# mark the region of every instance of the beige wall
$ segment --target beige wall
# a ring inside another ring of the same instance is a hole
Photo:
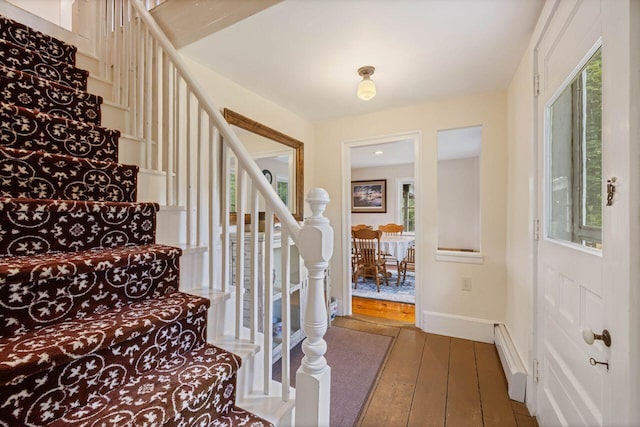
[[[404,164],[402,165],[396,165],[380,167],[357,168],[351,169],[351,180],[373,180],[386,179],[387,196],[386,200],[387,206],[387,213],[351,213],[351,224],[363,224],[372,225],[376,230],[379,225],[394,223],[400,223],[400,218],[398,214],[398,178],[413,178],[414,174],[414,164]]]
[[[304,142],[305,172],[304,177],[305,181],[304,194],[314,187],[313,181],[315,176],[314,169],[314,129],[311,122],[280,106],[256,94],[228,79],[203,66],[199,63],[183,55],[185,62],[194,75],[203,86],[215,104],[221,109],[228,108],[290,136]],[[306,203],[304,212],[309,212]]]
[[[349,177],[342,177],[341,162],[336,158],[342,151],[342,142],[403,132],[419,131],[421,135],[421,170],[416,169],[419,213],[418,220],[418,266],[422,275],[420,286],[422,310],[502,321],[505,317],[505,247],[507,154],[506,149],[506,92],[497,92],[421,104],[359,116],[347,117],[320,122],[316,127],[316,143],[323,148],[316,153],[316,184],[328,190],[332,200],[327,209],[327,214],[335,228],[336,240],[332,262],[332,294],[341,300],[344,288],[343,265],[349,254],[343,254],[341,240],[349,237],[348,224],[342,224],[343,210],[349,210],[351,206],[343,206],[342,183]],[[440,262],[435,261],[437,230],[437,130],[483,125],[483,143],[481,159],[481,234],[481,244],[485,261],[480,265]],[[473,289],[470,293],[461,290],[462,276],[473,278]]]
[[[480,201],[479,186],[479,156],[459,159],[438,160],[438,248],[449,249],[463,249],[480,251],[480,212],[479,205]]]

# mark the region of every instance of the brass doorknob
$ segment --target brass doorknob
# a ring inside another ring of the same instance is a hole
[[[603,330],[602,334],[595,334],[590,328],[586,328],[582,330],[582,336],[584,340],[587,344],[591,345],[597,340],[602,340],[607,347],[611,347],[611,336],[608,330]]]

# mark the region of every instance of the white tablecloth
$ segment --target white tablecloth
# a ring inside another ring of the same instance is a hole
[[[409,247],[414,246],[415,242],[415,236],[392,236],[383,235],[381,238],[381,250],[400,260],[402,260],[406,255]]]

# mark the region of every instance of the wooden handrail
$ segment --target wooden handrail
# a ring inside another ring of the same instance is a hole
[[[232,150],[238,161],[251,178],[253,184],[257,186],[266,203],[272,206],[275,213],[293,241],[298,243],[298,237],[301,227],[289,211],[287,207],[278,196],[274,189],[266,182],[260,169],[242,143],[223,117],[219,109],[207,94],[201,84],[193,78],[184,61],[175,48],[143,5],[140,0],[130,1],[137,13],[147,26],[149,31],[157,41],[167,55],[182,78],[186,83],[191,93],[199,102],[202,108],[207,114]]]

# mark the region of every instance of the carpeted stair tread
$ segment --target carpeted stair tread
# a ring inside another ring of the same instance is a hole
[[[141,334],[121,343],[81,357],[72,361],[29,376],[15,378],[13,382],[0,388],[0,426],[44,426],[60,418],[73,409],[85,406],[89,401],[100,397],[130,382],[133,378],[150,372],[170,362],[174,366],[181,366],[188,354],[201,348],[206,344],[206,312],[202,311],[196,315],[166,324],[146,334]]]
[[[228,413],[220,416],[215,420],[211,420],[209,423],[197,424],[202,425],[209,427],[233,427],[237,426],[260,427],[274,426],[268,421],[237,406],[233,406]]]
[[[54,83],[44,79],[0,65],[0,94],[5,102],[9,102],[19,106],[38,110],[59,117],[82,121],[100,125],[102,97]]]
[[[62,118],[31,109],[0,101],[0,146],[33,150],[40,150],[48,152],[98,160],[117,162],[119,131],[106,128],[84,122]]]
[[[11,42],[29,49],[37,51],[46,56],[71,64],[75,64],[77,48],[65,42],[31,28],[23,24],[10,19],[4,16],[0,15],[0,37]]]
[[[179,290],[179,263],[180,249],[157,245],[117,248],[113,250],[102,250],[86,251],[83,256],[64,254],[64,257],[43,256],[11,258],[0,258],[0,329],[0,339],[50,325],[56,322],[76,318],[83,318],[109,309],[122,307],[130,302],[161,297]]]
[[[233,418],[231,411],[234,407],[235,393],[235,375],[240,366],[240,358],[217,347],[208,344],[192,352],[180,360],[180,365],[173,359],[159,366],[153,371],[130,380],[127,384],[89,402],[86,406],[77,408],[49,425],[50,427],[75,426],[200,426],[213,426],[219,416]]]
[[[88,71],[80,69],[70,64],[53,59],[45,55],[42,55],[37,52],[10,42],[4,39],[0,38],[0,64],[20,71],[46,79],[68,87],[83,91],[87,91]]]
[[[156,203],[108,202],[5,198],[0,198],[0,233],[3,237],[0,241],[0,256],[36,255],[48,252],[74,252],[96,248],[111,248],[119,246],[150,244],[155,242],[156,214],[160,206]]]
[[[43,280],[55,278],[63,278],[92,272],[124,267],[128,265],[144,265],[156,260],[179,257],[183,251],[179,248],[158,244],[146,244],[148,245],[126,246],[111,248],[99,248],[71,253],[60,252],[26,256],[14,256],[0,257],[0,286],[4,286],[29,281]]]
[[[138,166],[127,165],[111,162],[94,161],[75,157],[48,153],[44,152],[0,147],[0,197],[12,197],[38,199],[55,199],[130,202],[136,201],[137,180]]]
[[[116,308],[81,319],[72,319],[19,335],[0,340],[0,387],[19,381],[23,378],[70,362],[84,356],[151,332],[161,327],[182,319],[206,312],[210,303],[208,299],[178,292],[163,297],[136,302],[120,308]]]

